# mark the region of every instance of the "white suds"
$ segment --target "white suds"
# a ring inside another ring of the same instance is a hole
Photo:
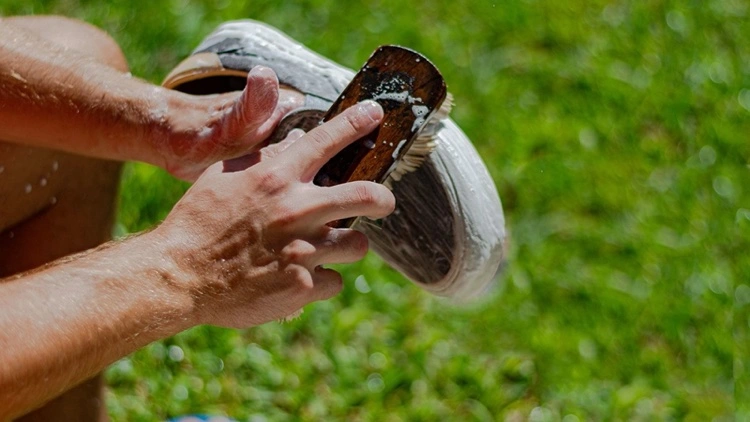
[[[436,147],[436,136],[438,131],[443,127],[442,122],[448,115],[453,105],[452,96],[448,93],[438,109],[432,114],[427,107],[418,105],[412,106],[412,111],[416,118],[412,130],[418,130],[418,134],[416,139],[399,160],[398,156],[407,141],[401,141],[392,155],[395,166],[392,166],[384,183],[385,187],[392,188],[392,182],[398,182],[406,174],[414,171],[421,166],[426,158]]]
[[[149,113],[151,119],[156,122],[162,123],[166,122],[167,117],[169,113],[169,109],[167,101],[164,95],[161,95],[160,88],[154,87],[151,92],[151,94],[149,97],[150,108]]]
[[[412,112],[416,118],[414,122],[411,130],[414,131],[418,130],[425,122],[425,120],[430,111],[428,107],[423,105],[413,105],[412,108]]]
[[[407,101],[407,98],[412,98],[408,95],[408,91],[403,91],[398,93],[394,92],[386,92],[378,94],[373,97],[374,100],[390,100],[397,101],[402,103]]]
[[[406,139],[402,139],[398,144],[392,155],[392,157],[394,160],[398,159],[398,157],[400,153],[401,150],[406,143],[407,141]]]
[[[373,95],[373,100],[391,100],[403,103],[408,102],[409,104],[413,104],[417,103],[420,104],[424,101],[419,97],[414,97],[409,95],[408,91],[403,91],[401,92],[382,92],[374,96]]]
[[[202,127],[198,134],[198,137],[204,139],[204,138],[208,138],[211,134],[212,133],[212,129],[210,127],[206,126]]]
[[[29,82],[18,73],[13,70],[10,70],[10,76],[24,83],[28,83]]]

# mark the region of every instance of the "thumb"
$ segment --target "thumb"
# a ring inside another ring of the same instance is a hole
[[[279,84],[275,72],[269,68],[261,66],[255,66],[247,76],[247,84],[241,95],[235,100],[235,104],[227,117],[227,135],[234,139],[242,139],[247,132],[252,132],[272,116],[276,108],[279,96]]]

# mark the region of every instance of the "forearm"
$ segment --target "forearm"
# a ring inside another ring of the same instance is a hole
[[[190,317],[193,303],[174,277],[179,272],[167,256],[162,256],[154,245],[162,243],[155,231],[145,235],[106,245],[102,248],[76,256],[5,282],[0,282],[0,420],[25,412],[95,374],[116,360],[157,339],[172,335],[194,324]]]
[[[139,160],[161,165],[163,160],[160,142],[170,130],[167,114],[171,108],[178,108],[185,104],[183,96],[129,76],[87,56],[51,43],[0,19],[0,139],[11,142],[62,150],[79,154],[117,160]]]

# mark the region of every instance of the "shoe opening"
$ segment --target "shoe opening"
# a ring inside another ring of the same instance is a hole
[[[173,89],[187,94],[196,95],[206,95],[243,90],[246,85],[246,78],[234,75],[216,75],[197,79],[183,83],[172,88]]]

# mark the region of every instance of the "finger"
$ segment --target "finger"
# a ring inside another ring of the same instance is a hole
[[[343,281],[341,275],[337,272],[333,270],[320,267],[316,267],[312,273],[313,281],[313,287],[311,293],[310,291],[311,300],[325,300],[333,297],[340,293],[343,287]]]
[[[216,162],[204,170],[200,176],[204,176],[205,175],[222,173],[224,171],[222,162]]]
[[[366,101],[349,108],[328,122],[310,131],[287,149],[286,160],[290,160],[290,168],[298,169],[298,176],[305,181],[310,181],[321,167],[338,152],[349,144],[373,131],[383,118],[383,111],[379,104],[373,101]]]
[[[269,68],[262,66],[256,66],[248,73],[246,86],[239,98],[236,101],[235,106],[231,113],[233,121],[234,129],[240,132],[234,135],[241,135],[248,131],[256,128],[271,117],[276,109],[279,97],[279,87],[278,80],[274,71]]]
[[[282,142],[287,141],[287,140],[292,141],[296,140],[305,135],[306,132],[304,130],[297,128],[295,128],[290,131]]]
[[[279,88],[278,101],[274,110],[269,118],[253,129],[249,130],[245,134],[247,138],[254,139],[264,139],[262,146],[267,144],[268,139],[283,118],[285,116],[292,111],[301,107],[304,105],[304,96],[297,91],[284,88]]]
[[[392,213],[395,208],[395,198],[392,192],[384,186],[373,182],[365,181],[356,181],[329,187],[313,187],[321,193],[314,195],[310,195],[300,215],[299,225],[309,227],[313,227],[333,221],[353,217],[364,216],[374,219],[382,218]]]
[[[260,149],[236,158],[229,159],[224,161],[224,172],[233,172],[242,171],[264,160],[278,155],[299,138],[306,133],[300,129],[294,129],[288,133],[286,138],[276,144],[268,145]]]
[[[337,229],[329,228],[325,238],[313,243],[316,251],[312,258],[312,266],[326,265],[331,264],[343,264],[352,263],[361,260],[366,254],[368,250],[368,240],[365,234],[358,231],[350,229]]]
[[[267,151],[271,151],[273,154],[268,156],[274,156],[278,155],[285,150],[301,137],[305,135],[305,131],[299,128],[295,128],[290,131],[283,140],[266,148]]]

